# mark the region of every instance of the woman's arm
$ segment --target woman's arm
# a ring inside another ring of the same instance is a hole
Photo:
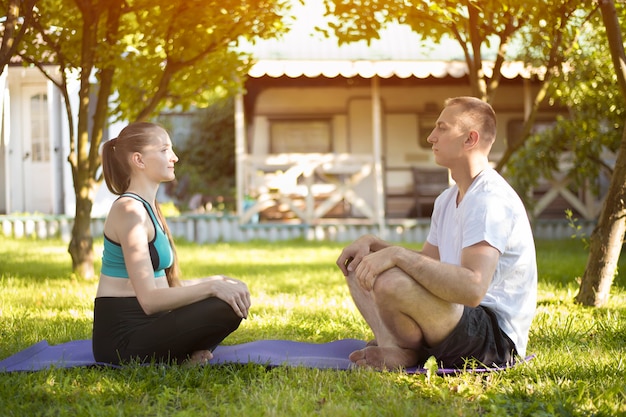
[[[109,236],[115,238],[121,244],[128,273],[137,298],[145,313],[150,314],[175,309],[211,297],[217,297],[227,302],[240,317],[247,317],[250,301],[250,296],[246,285],[240,281],[219,276],[204,280],[193,286],[187,285],[179,287],[161,287],[156,284],[162,280],[155,280],[147,242],[154,237],[154,229],[151,221],[142,203],[129,199],[120,199],[114,205],[109,215],[111,228]]]

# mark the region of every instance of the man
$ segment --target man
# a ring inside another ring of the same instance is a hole
[[[496,137],[496,116],[490,105],[474,97],[458,97],[447,100],[428,141],[432,146],[436,163],[449,169],[455,184],[441,194],[435,202],[429,234],[421,252],[392,245],[371,235],[363,236],[345,248],[336,262],[344,274],[356,305],[376,337],[363,349],[351,353],[350,360],[359,365],[382,369],[416,366],[432,355],[443,367],[463,367],[469,358],[488,366],[503,366],[511,363],[516,355],[525,356],[529,328],[536,309],[537,270],[533,235],[525,209],[515,190],[489,165],[488,156]]]

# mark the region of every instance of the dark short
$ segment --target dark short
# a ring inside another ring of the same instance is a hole
[[[241,318],[236,315],[230,305],[220,299],[212,297],[171,311],[149,315],[145,314],[136,297],[99,297],[95,299],[92,345],[95,361],[116,364],[133,361],[146,362],[156,361],[178,363],[188,358],[196,350],[212,350],[240,325]]]
[[[447,338],[436,346],[432,347],[424,347],[420,355],[424,360],[431,356],[436,358],[439,366],[446,368],[465,368],[469,366],[492,367],[503,367],[509,365],[515,360],[516,352],[514,342],[500,329],[495,313],[490,309],[484,306],[472,307],[465,306],[462,316],[458,324]]]

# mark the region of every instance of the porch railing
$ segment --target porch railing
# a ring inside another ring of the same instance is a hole
[[[278,154],[258,156],[247,154],[243,160],[244,187],[242,192],[245,197],[241,219],[241,223],[247,223],[257,218],[265,211],[273,207],[293,213],[301,223],[311,225],[316,224],[340,204],[344,204],[355,211],[346,217],[360,217],[374,221],[376,217],[375,209],[368,201],[368,196],[358,192],[355,188],[372,175],[374,162],[373,155],[331,154],[311,154]]]

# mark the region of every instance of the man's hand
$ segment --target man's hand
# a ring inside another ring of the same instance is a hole
[[[345,248],[343,250],[336,262],[338,267],[340,268],[344,276],[348,276],[348,274],[356,269],[364,257],[371,253],[371,242],[369,236],[361,237]]]
[[[395,259],[396,252],[402,249],[396,246],[390,246],[375,252],[373,252],[365,256],[358,265],[355,270],[355,276],[357,281],[362,288],[368,291],[372,290],[375,281],[380,274],[396,266]]]

